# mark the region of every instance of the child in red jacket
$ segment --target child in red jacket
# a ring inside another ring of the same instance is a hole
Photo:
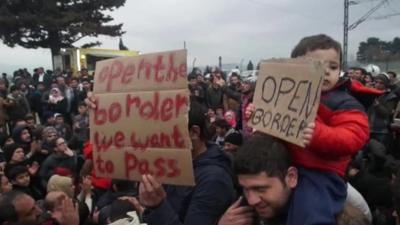
[[[322,86],[321,100],[315,123],[310,123],[308,127],[302,131],[306,146],[305,149],[291,144],[290,149],[293,161],[298,169],[299,177],[298,184],[292,196],[289,208],[287,224],[293,225],[330,224],[335,224],[335,218],[343,209],[347,193],[347,188],[343,177],[351,159],[366,143],[369,137],[368,118],[362,105],[349,93],[354,91],[354,84],[349,80],[340,78],[341,56],[341,47],[339,43],[326,35],[317,35],[303,38],[292,52],[291,58],[304,57],[313,58],[324,62],[325,74]]]

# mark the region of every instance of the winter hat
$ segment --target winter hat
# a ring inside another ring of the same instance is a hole
[[[233,132],[235,133],[232,133],[225,137],[225,143],[227,143],[227,142],[237,146],[241,146],[243,142],[243,138],[241,134],[237,132]]]
[[[6,145],[5,144],[3,151],[5,160],[7,161],[5,162],[10,162],[11,159],[15,151],[19,148],[21,148],[21,146],[15,143],[12,144]]]
[[[386,88],[388,85],[389,87],[390,81],[387,75],[385,74],[380,74],[374,77],[375,80],[379,80],[383,81],[383,82]]]

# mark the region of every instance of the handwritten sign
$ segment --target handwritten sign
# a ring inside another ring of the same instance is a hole
[[[320,101],[320,94],[324,71],[321,62],[308,59],[272,59],[261,63],[261,67],[258,78],[253,102],[256,108],[248,124],[255,129],[269,134],[289,142],[303,147],[301,131],[306,127],[308,123],[314,121]]]
[[[98,98],[97,107],[91,115],[91,138],[94,148],[94,162],[96,173],[100,176],[120,179],[141,180],[141,174],[151,174],[164,183],[186,185],[193,185],[194,181],[187,118],[189,102],[189,94],[187,89],[186,50],[174,51],[150,54],[133,57],[124,57],[97,62],[94,84],[94,92]]]

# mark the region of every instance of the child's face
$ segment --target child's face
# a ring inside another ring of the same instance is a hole
[[[30,177],[28,173],[26,172],[24,173],[22,173],[16,176],[17,177],[13,180],[13,184],[19,186],[24,187],[28,187],[30,183]]]
[[[305,56],[308,57],[318,60],[322,60],[324,63],[324,70],[325,68],[324,78],[322,86],[322,91],[325,92],[330,90],[335,87],[335,86],[339,79],[340,71],[340,57],[338,53],[335,49],[331,48],[329,49],[318,49],[314,51],[308,52],[307,52]]]
[[[87,107],[82,105],[78,107],[78,110],[81,115],[86,114],[87,110]]]

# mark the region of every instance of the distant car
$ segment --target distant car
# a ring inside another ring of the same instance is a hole
[[[242,80],[244,81],[248,81],[249,80],[254,82],[257,81],[259,71],[257,70],[246,70],[248,71],[243,71],[240,75]]]

